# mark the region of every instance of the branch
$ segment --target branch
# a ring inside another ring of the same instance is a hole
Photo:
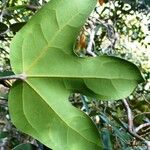
[[[128,128],[130,132],[133,132],[134,129],[133,118],[132,112],[129,106],[129,105],[125,99],[124,98],[123,102],[125,106],[127,111],[128,121]]]
[[[143,128],[148,127],[150,126],[150,122],[148,123],[143,124],[139,125],[136,129],[135,127],[135,131],[136,133]]]
[[[137,134],[134,128],[133,119],[132,111],[131,110],[129,106],[129,105],[125,99],[124,98],[123,102],[127,111],[128,121],[128,129],[129,133],[138,139],[144,142],[147,146],[147,150],[150,150],[150,141],[149,141]],[[140,127],[140,129],[141,129],[140,125],[138,128]]]
[[[2,105],[6,107],[7,106],[7,102],[6,99],[0,97],[0,105]]]
[[[6,10],[9,11],[20,9],[28,9],[34,11],[38,10],[40,8],[38,6],[30,5],[16,5],[18,6],[8,7],[7,6]]]
[[[149,135],[150,133],[150,127],[148,128],[141,133],[140,131],[140,136],[144,137],[145,136]]]
[[[95,30],[93,28],[90,34],[90,40],[88,44],[88,46],[86,52],[91,55],[91,56],[96,57],[96,55],[93,51],[92,53],[92,48],[94,41],[95,34]]]
[[[85,106],[86,114],[89,114],[90,111],[87,103],[87,97],[83,95],[82,94],[81,99],[83,103],[84,108]]]
[[[90,34],[90,36],[87,48],[86,52],[88,52],[86,53],[92,56],[95,57],[97,56],[92,50],[92,48],[94,43],[95,31],[96,33],[95,28],[96,28],[95,23],[96,20],[91,20],[90,17],[88,21],[88,25],[90,29],[89,36]]]
[[[26,8],[31,10],[35,11],[39,9],[39,7],[32,5],[26,5]]]

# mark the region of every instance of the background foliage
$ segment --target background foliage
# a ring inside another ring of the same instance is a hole
[[[150,24],[149,20],[150,2],[146,0],[133,1],[129,0],[117,0],[113,1],[103,1],[95,7],[95,11],[91,14],[84,28],[87,31],[92,27],[88,24],[92,24],[96,22],[95,43],[93,48],[95,53],[98,55],[113,55],[124,58],[138,65],[147,80],[137,88],[133,94],[128,97],[129,103],[134,115],[134,124],[136,127],[144,123],[150,122],[150,82],[150,50],[149,52],[150,45],[149,41],[150,35]],[[127,115],[126,110],[121,100],[116,102],[110,102],[96,101],[95,99],[89,100],[85,96],[75,93],[70,96],[71,103],[75,106],[86,112],[95,122],[102,136],[105,149],[117,149],[130,150],[134,149],[139,150],[143,150],[148,148],[140,141],[127,132]],[[12,74],[9,59],[9,48],[10,42],[15,33],[21,29],[21,28],[29,19],[46,1],[34,0],[24,0],[20,1],[14,0],[0,0],[0,11],[1,9],[0,18],[0,66],[1,72],[0,76],[3,76]],[[36,146],[22,145],[22,149],[35,149],[35,147],[43,150],[43,146],[38,142],[27,135],[21,133],[11,124],[7,104],[8,91],[13,81],[1,81],[0,90],[0,149],[7,149],[18,148],[18,145],[24,143],[31,143]],[[86,55],[86,46],[90,38],[90,34],[86,32],[81,39],[82,32],[77,42],[82,51],[79,50],[79,55]],[[146,127],[139,131],[139,135],[149,140],[150,127]],[[95,17],[100,20],[95,21]]]

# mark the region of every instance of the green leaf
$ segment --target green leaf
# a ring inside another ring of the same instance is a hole
[[[10,25],[10,30],[14,32],[12,33],[15,33],[19,31],[26,23],[27,22],[18,22],[20,23],[15,23]]]
[[[8,132],[4,131],[2,132],[0,132],[0,140],[7,137],[8,136]]]
[[[37,5],[38,7],[39,4],[39,0],[30,0],[30,5]]]
[[[8,28],[7,25],[3,24],[5,23],[0,22],[0,34],[5,32],[5,30],[6,32]]]
[[[74,44],[80,29],[96,4],[96,1],[86,0],[51,0],[17,33],[11,44],[11,50],[10,57],[13,70],[16,74],[21,74],[26,79],[23,81],[17,81],[11,89],[9,97],[9,105],[10,113],[13,123],[21,130],[37,139],[47,146],[55,150],[102,150],[102,144],[96,127],[88,116],[70,104],[68,98],[71,92],[80,92],[88,96],[97,97],[101,99],[118,99],[128,96],[143,79],[137,67],[131,63],[118,58],[105,56],[93,58],[79,58],[73,53]]]
[[[12,149],[13,150],[37,150],[36,146],[35,146],[31,144],[27,143],[28,144],[21,144]]]
[[[102,135],[104,146],[104,150],[113,150],[113,149],[110,137],[110,132],[107,128],[103,128],[102,131]]]
[[[123,131],[119,131],[121,130],[117,128],[115,124],[111,121],[110,120],[104,113],[100,113],[102,114],[100,116],[103,121],[107,124],[111,125],[112,128],[114,133],[119,139],[121,141],[125,143],[129,143],[127,142],[131,140],[131,135],[126,132],[124,133]]]
[[[0,71],[0,77],[2,77],[14,75],[15,74],[11,71]]]
[[[145,0],[145,4],[149,6],[150,8],[150,1],[149,0]]]

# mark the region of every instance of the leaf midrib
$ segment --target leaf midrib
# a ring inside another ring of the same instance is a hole
[[[57,23],[59,28],[57,32],[56,30],[55,36],[54,34],[53,38],[49,41],[48,42],[46,38],[45,40],[47,41],[47,45],[42,49],[40,54],[35,58],[37,59],[34,59],[34,60],[25,72],[27,72],[31,70],[37,63],[47,51],[50,46],[51,48],[50,44],[51,45],[54,40],[55,40],[57,36],[61,31],[62,30],[66,27],[69,23],[70,22],[77,16],[80,14],[82,14],[78,12],[78,13],[71,17],[64,25],[65,26],[59,27],[58,19],[57,21],[57,15],[56,17]],[[22,60],[24,60],[23,58]],[[41,29],[42,31],[42,28]],[[42,33],[43,35],[43,32]]]
[[[56,75],[55,76],[53,75],[26,75],[26,78],[65,78],[70,79],[68,78],[73,79],[100,79],[105,80],[103,79],[108,80],[127,80],[132,81],[136,79],[129,78],[131,79],[127,78],[123,78],[111,77],[110,78],[108,77],[109,78],[104,77],[92,76],[66,76],[58,75],[60,76]]]

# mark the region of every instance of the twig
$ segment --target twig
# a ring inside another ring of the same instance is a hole
[[[5,9],[8,11],[10,11],[18,9],[28,9],[34,11],[38,10],[40,8],[38,6],[30,5],[16,5],[18,6],[8,7]]]
[[[150,122],[148,123],[143,124],[139,125],[136,129],[135,127],[135,131],[136,133],[143,128],[148,127],[150,126]]]
[[[146,99],[144,95],[141,96],[143,97],[145,102],[149,104],[147,105],[150,105],[150,102]]]
[[[97,18],[89,17],[89,19],[87,23],[90,29],[89,34],[90,36],[87,48],[86,52],[88,52],[86,53],[94,57],[98,56],[92,51],[92,50],[94,43],[95,45],[94,40],[95,34],[96,30],[95,32],[96,25],[95,25],[97,20],[95,19]]]
[[[96,57],[96,55],[93,51],[92,53],[92,48],[94,41],[95,32],[94,28],[91,32],[90,36],[90,40],[88,44],[88,46],[86,52],[91,55],[91,56]]]
[[[6,107],[7,105],[6,99],[0,98],[0,105],[2,105]]]
[[[133,121],[133,117],[132,112],[129,106],[129,105],[125,99],[124,98],[123,102],[127,110],[128,122],[128,128],[130,132],[133,132],[134,128],[133,130],[134,126]]]
[[[89,114],[90,110],[89,112],[89,108],[87,102],[87,97],[83,95],[82,94],[81,99],[86,110],[86,113]]]
[[[112,22],[109,21],[111,20],[103,21],[98,18],[93,17],[91,17],[95,19],[97,25],[101,25],[105,27],[107,31],[107,37],[111,44],[107,47],[108,48],[106,49],[111,48],[111,51],[106,52],[109,54],[109,53],[112,54],[113,54],[113,51],[115,47],[117,41],[119,37],[118,33],[115,31],[114,26]]]
[[[39,9],[39,7],[32,5],[26,5],[26,8],[31,10],[35,11]]]
[[[2,4],[3,5],[1,9],[0,20],[0,22],[3,22],[3,17],[5,13],[5,9],[7,4],[7,1],[3,1]]]
[[[129,133],[135,137],[136,138],[144,142],[147,146],[147,150],[150,150],[150,141],[147,140],[141,136],[136,133],[133,122],[133,117],[132,112],[130,108],[128,103],[127,102],[125,98],[123,101],[123,102],[127,111],[128,121],[128,129]]]
[[[150,132],[150,128],[149,127],[146,131],[145,130],[143,134],[143,132],[139,134],[141,135],[140,136],[144,137],[150,134],[149,130]]]

